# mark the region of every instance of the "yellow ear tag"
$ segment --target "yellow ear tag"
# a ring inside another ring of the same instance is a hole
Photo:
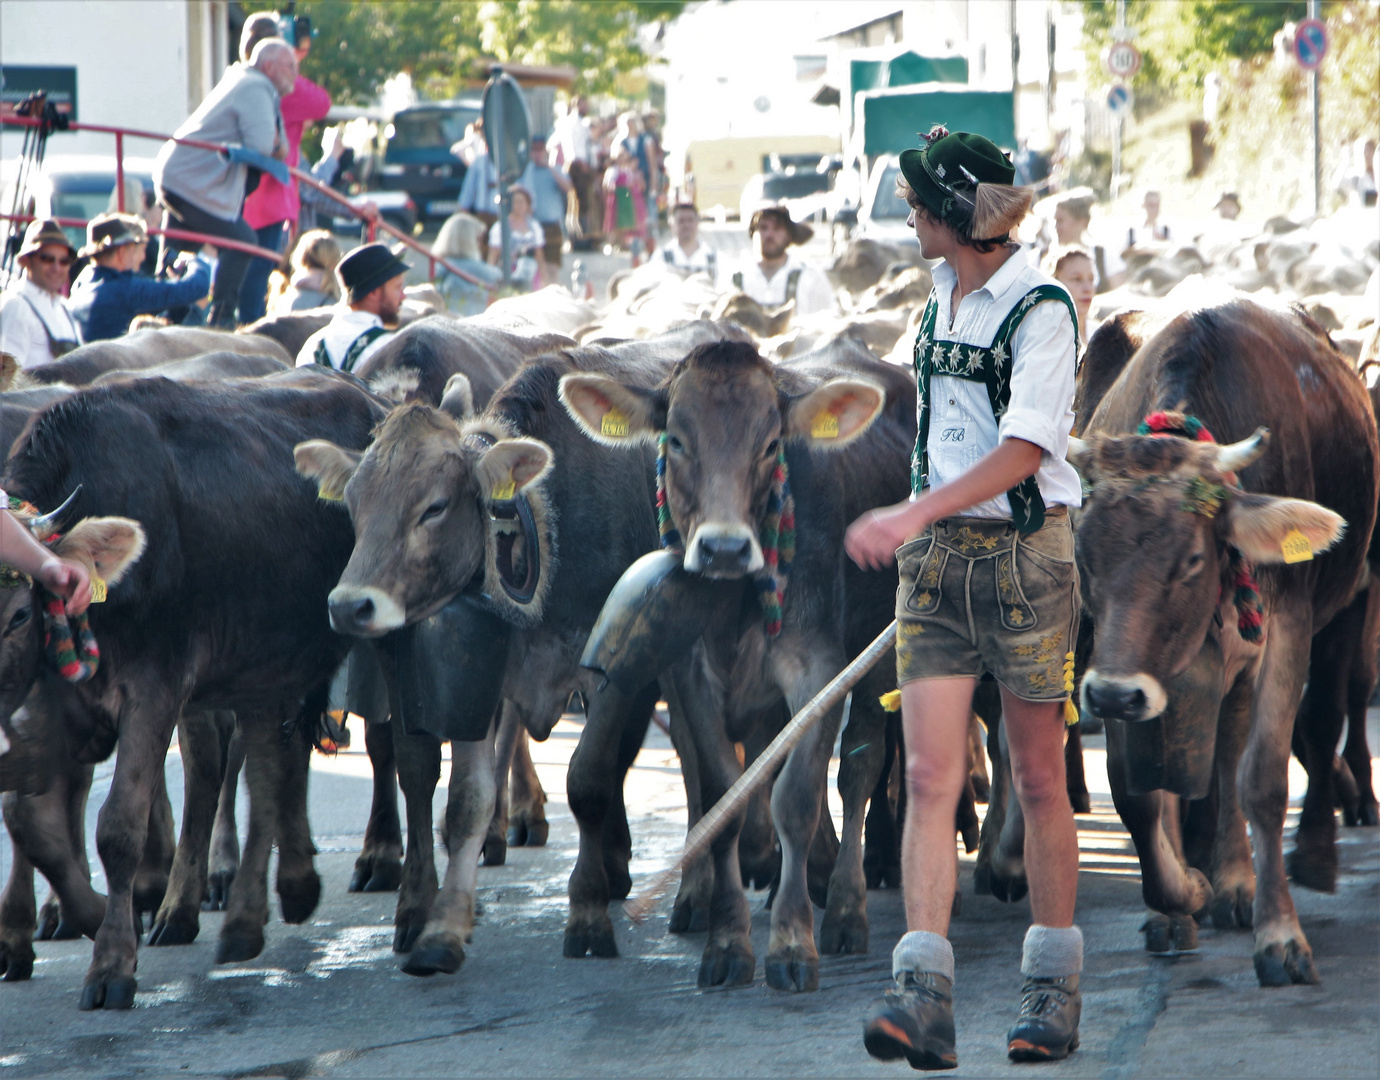
[[[318,488],[318,498],[322,500],[331,501],[343,501],[343,493],[333,491],[327,488],[323,485]]]
[[[600,430],[602,435],[612,438],[626,438],[629,434],[629,422],[627,417],[616,408],[611,408],[602,416]]]
[[[495,486],[490,497],[494,501],[500,501],[512,499],[515,493],[515,483],[510,476],[506,481]]]
[[[1309,540],[1299,529],[1292,529],[1284,538],[1281,544],[1283,559],[1286,564],[1291,564],[1306,561],[1311,561],[1314,557]]]
[[[813,439],[836,439],[839,435],[839,421],[836,415],[828,411],[821,411],[812,420],[810,432]]]
[[[91,603],[101,603],[106,601],[108,596],[108,588],[106,582],[98,576],[92,575],[90,580],[92,596]]]

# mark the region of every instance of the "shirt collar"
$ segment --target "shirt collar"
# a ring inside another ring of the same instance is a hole
[[[347,324],[351,326],[358,326],[361,330],[376,326],[383,326],[382,320],[375,314],[368,312],[355,310],[347,306],[341,306],[333,317],[332,323]]]
[[[49,305],[60,305],[63,299],[61,295],[51,293],[41,287],[26,275],[21,280],[21,290],[29,297],[40,300]]]
[[[970,295],[976,295],[985,292],[989,298],[996,299],[1018,282],[1019,277],[1029,268],[1029,258],[1023,247],[1012,251],[1009,257],[988,280],[983,286],[973,291]],[[947,261],[941,261],[932,269],[932,277],[942,296],[947,303],[957,282],[956,272]]]

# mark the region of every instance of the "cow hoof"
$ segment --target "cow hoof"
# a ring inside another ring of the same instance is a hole
[[[1028,881],[1023,873],[1001,873],[994,869],[990,863],[979,861],[974,870],[974,891],[976,895],[990,895],[1005,903],[1017,902],[1025,897],[1028,891]]]
[[[962,893],[956,888],[951,905],[951,910],[950,914],[951,920],[959,918],[962,912]]]
[[[133,977],[119,976],[106,979],[96,978],[88,979],[83,988],[79,1005],[80,1011],[91,1011],[97,1009],[129,1009],[133,1007],[137,984]]]
[[[291,924],[300,924],[309,919],[319,903],[321,888],[320,876],[313,870],[305,874],[294,878],[284,878],[281,874],[276,884],[280,900],[280,909],[285,922]]]
[[[11,982],[25,981],[31,978],[35,958],[35,954],[31,944],[27,941],[20,942],[0,942],[0,980]]]
[[[217,946],[215,962],[221,964],[241,962],[253,959],[260,955],[264,946],[264,936],[262,927],[234,927],[227,925],[222,930]]]
[[[54,938],[62,923],[59,903],[55,899],[49,898],[38,911],[37,928],[33,940],[49,940]]]
[[[1151,913],[1141,928],[1145,935],[1145,949],[1152,954],[1165,955],[1196,952],[1198,948],[1198,932],[1197,923],[1191,915],[1169,915],[1161,913]]]
[[[49,939],[54,941],[75,940],[83,936],[80,926],[64,918],[59,921],[59,923]]]
[[[395,920],[395,933],[393,945],[393,951],[398,954],[410,954],[425,927],[426,918],[422,915],[414,919],[399,912]]]
[[[1090,814],[1092,809],[1090,795],[1087,791],[1075,793],[1070,795],[1070,801],[1074,814]]]
[[[232,884],[236,875],[236,867],[212,872],[208,874],[208,897],[203,906],[203,910],[214,911],[223,911],[227,909]]]
[[[506,855],[508,844],[506,840],[501,836],[495,834],[487,836],[482,849],[482,866],[503,866],[506,861]]]
[[[196,913],[175,911],[166,917],[161,917],[156,920],[147,940],[148,946],[174,946],[191,944],[199,934],[199,920]]]
[[[1318,892],[1335,893],[1338,869],[1335,846],[1329,842],[1309,849],[1297,848],[1288,855],[1288,872],[1292,882]]]
[[[1361,804],[1358,825],[1366,827],[1372,827],[1380,825],[1380,805],[1373,801]]]
[[[1158,913],[1152,913],[1141,928],[1145,936],[1145,950],[1154,954],[1166,954],[1171,952],[1171,933],[1169,916]]]
[[[868,950],[869,929],[866,914],[859,912],[852,912],[836,914],[827,910],[820,929],[819,950],[821,954],[865,954]]]
[[[459,970],[465,958],[463,946],[451,936],[442,934],[434,936],[419,943],[408,956],[401,969],[405,974],[422,977],[438,974],[453,974]]]
[[[1211,917],[1214,928],[1219,930],[1250,929],[1253,923],[1253,897],[1243,886],[1219,890],[1213,898],[1211,906]]]
[[[901,876],[899,862],[882,863],[876,862],[869,864],[865,859],[864,864],[864,874],[868,890],[898,888],[901,884]]]
[[[752,984],[755,971],[755,957],[750,948],[738,943],[724,945],[712,943],[705,948],[698,976],[698,986],[703,989],[715,986],[743,986]]]
[[[386,854],[362,855],[357,859],[348,889],[349,892],[386,892],[397,891],[402,883],[403,869],[401,860],[397,856]]]
[[[1254,966],[1261,987],[1284,986],[1295,984],[1315,984],[1320,981],[1309,947],[1295,940],[1284,943],[1276,942],[1256,951],[1253,956]]]
[[[694,905],[689,897],[679,897],[674,904],[669,922],[668,931],[673,934],[706,932],[708,928],[708,911],[706,907]]]
[[[615,958],[619,955],[612,927],[611,921],[606,918],[604,926],[572,928],[568,927],[565,932],[563,947],[563,956],[567,958],[580,958],[589,955],[600,958]]]
[[[789,992],[811,992],[819,990],[819,966],[817,957],[808,955],[798,945],[769,956],[765,964],[765,974],[768,985],[773,989]]]
[[[507,838],[508,845],[514,847],[540,847],[546,845],[549,833],[549,825],[544,819],[531,821],[519,819],[512,823],[508,831]]]

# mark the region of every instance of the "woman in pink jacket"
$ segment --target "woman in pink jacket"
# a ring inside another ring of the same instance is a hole
[[[290,232],[296,224],[300,210],[300,199],[295,179],[285,185],[266,173],[260,176],[258,185],[244,201],[243,218],[258,233],[258,245],[276,251],[283,251]],[[280,104],[288,146],[286,164],[294,168],[299,164],[301,143],[305,124],[325,117],[332,104],[329,92],[299,73],[292,91],[281,99]],[[265,316],[268,281],[275,264],[266,259],[254,259],[244,277],[239,296],[238,322],[248,323]],[[263,13],[246,20],[241,41],[241,58],[246,60],[259,40],[279,35],[278,18],[271,13]],[[304,35],[293,44],[300,65],[311,50],[311,38]]]

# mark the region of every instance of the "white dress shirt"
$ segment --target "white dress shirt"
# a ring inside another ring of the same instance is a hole
[[[833,289],[823,272],[803,262],[792,252],[788,252],[786,261],[770,278],[766,277],[756,259],[749,259],[740,269],[743,282],[742,291],[763,306],[772,307],[785,303],[789,273],[797,268],[801,271],[796,290],[796,316],[805,316],[821,311],[837,313],[837,305]]]
[[[317,344],[323,341],[333,367],[341,369],[345,355],[361,334],[374,327],[383,327],[383,323],[377,315],[340,306],[336,310],[331,322],[308,338],[297,355],[296,366],[307,366],[316,362],[315,357]],[[380,335],[361,351],[354,364],[355,371],[376,351],[391,340],[395,332]]]
[[[1012,339],[1013,362],[1009,405],[998,423],[984,383],[938,374],[931,378],[929,434],[927,444],[931,490],[953,481],[1007,438],[1021,438],[1043,450],[1036,478],[1045,505],[1081,506],[1081,488],[1078,475],[1065,456],[1074,419],[1072,407],[1076,372],[1076,330],[1067,308],[1056,300],[1036,304],[1025,316]],[[1034,286],[1059,284],[1033,267],[1024,251],[1016,251],[985,285],[964,297],[950,326],[950,304],[958,276],[945,261],[932,270],[938,312],[933,339],[987,347],[1010,311]],[[965,511],[964,515],[991,518],[1011,518],[1009,501],[1004,493]]]
[[[0,299],[0,351],[13,355],[22,368],[53,361],[45,326],[55,340],[81,343],[80,331],[63,297],[47,292],[26,276],[18,284],[8,289]]]
[[[712,283],[717,283],[719,261],[717,251],[700,240],[692,253],[687,254],[676,239],[671,239],[661,247],[661,258],[663,263],[682,271],[708,273]]]

